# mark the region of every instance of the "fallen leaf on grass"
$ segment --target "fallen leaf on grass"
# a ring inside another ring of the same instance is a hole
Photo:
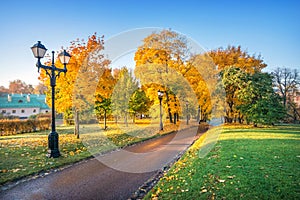
[[[16,168],[18,169],[12,169],[12,172],[15,173],[21,170],[22,169]]]
[[[206,193],[207,191],[207,189],[202,189],[200,193]]]

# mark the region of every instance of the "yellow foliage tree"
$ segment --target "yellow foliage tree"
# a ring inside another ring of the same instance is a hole
[[[91,93],[89,88],[94,88],[94,92],[95,91],[100,74],[103,73],[102,67],[109,64],[109,61],[105,59],[103,55],[95,53],[93,52],[101,52],[104,47],[103,35],[100,39],[96,34],[96,33],[89,37],[87,43],[83,40],[78,39],[71,42],[71,45],[68,50],[72,56],[69,63],[67,67],[68,71],[65,75],[61,75],[57,80],[56,85],[56,93],[55,95],[56,111],[60,113],[64,113],[64,117],[66,124],[68,119],[74,117],[75,127],[75,134],[79,135],[79,112],[86,108],[87,104],[91,104],[93,101]],[[40,79],[49,89],[50,85],[50,81],[48,76],[42,71],[40,75]],[[63,68],[63,65],[56,58],[55,65],[59,68]],[[50,101],[50,96],[48,93],[47,97],[47,101]],[[46,63],[50,65],[50,62]]]
[[[259,72],[264,68],[267,66],[263,61],[260,55],[257,56],[253,55],[252,56],[247,53],[247,51],[243,51],[240,46],[237,47],[233,46],[229,46],[225,49],[221,48],[216,49],[218,50],[213,50],[208,53],[209,55],[217,66],[219,71],[223,70],[227,67],[231,67],[231,66],[239,68],[248,73],[252,73],[252,74],[257,71]]]
[[[160,89],[165,91],[166,103],[168,107],[167,109],[168,111],[170,122],[173,122],[173,116],[178,117],[178,104],[171,102],[176,100],[175,93],[176,88],[166,87],[171,78],[166,75],[170,74],[170,69],[179,69],[183,64],[183,59],[187,50],[186,41],[180,35],[173,31],[164,30],[159,33],[154,33],[150,35],[143,40],[143,45],[139,47],[135,55],[136,66],[135,70],[135,74],[138,78],[142,78],[146,73],[148,76],[147,70],[151,69],[153,76],[165,81],[158,84],[154,83],[160,80],[154,80],[152,84],[147,84],[143,87],[147,95],[151,101],[157,101],[157,91]],[[146,89],[150,87],[154,87],[153,89]],[[174,121],[176,124],[176,119]]]
[[[142,79],[141,83],[147,82],[148,84],[144,86],[146,93],[152,101],[157,101],[157,92],[159,89],[165,91],[165,96],[170,122],[172,122],[172,116],[178,119],[178,115],[183,108],[179,100],[190,101],[191,105],[190,108],[194,103],[190,97],[192,92],[197,97],[198,101],[196,104],[201,108],[201,119],[206,121],[209,117],[212,110],[212,102],[211,95],[215,88],[217,78],[216,77],[217,72],[214,64],[211,58],[206,54],[197,55],[191,56],[186,38],[181,36],[175,32],[167,30],[164,30],[159,33],[154,33],[145,38],[143,45],[139,47],[135,55],[136,67],[135,74],[138,78]],[[150,84],[151,81],[160,84]],[[143,80],[144,74],[148,75]],[[152,86],[152,90],[148,88]],[[190,87],[193,91],[189,90]]]

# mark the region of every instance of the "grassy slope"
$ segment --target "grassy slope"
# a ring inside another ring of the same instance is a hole
[[[144,199],[251,199],[300,199],[300,173],[299,169],[300,159],[300,126],[282,126],[280,127],[259,129],[236,127],[225,127],[220,135],[216,144],[210,152],[205,157],[201,158],[202,150],[207,145],[206,141],[213,134],[215,130],[211,130],[200,138],[186,154],[171,169],[160,181],[157,185]]]

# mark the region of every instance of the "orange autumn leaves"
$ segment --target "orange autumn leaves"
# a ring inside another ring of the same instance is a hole
[[[139,88],[142,89],[153,104],[158,104],[157,90],[161,90],[165,91],[163,106],[170,116],[174,114],[181,115],[185,115],[184,111],[185,103],[190,104],[189,112],[194,115],[201,115],[199,119],[206,120],[212,118],[213,109],[220,111],[221,115],[224,110],[221,105],[217,108],[215,107],[222,97],[217,97],[216,93],[219,79],[219,73],[227,67],[235,66],[252,73],[256,70],[260,70],[266,66],[260,57],[249,56],[247,52],[241,50],[240,46],[236,47],[230,46],[226,49],[219,49],[204,53],[195,54],[190,52],[187,39],[173,31],[168,30],[164,30],[158,33],[154,33],[143,39],[143,43],[137,50],[134,57],[135,63],[134,77],[139,81]],[[103,37],[99,38],[95,34],[88,38],[87,42],[77,40],[71,43],[69,50],[72,56],[70,63],[67,67],[68,71],[66,75],[62,75],[57,79],[56,94],[56,111],[65,113],[75,108],[79,112],[91,107],[96,101],[108,101],[111,97],[115,86],[118,81],[118,70],[113,73],[110,67],[110,61],[106,59],[102,51],[104,47]],[[40,79],[49,86],[49,79],[43,71],[40,77]],[[58,68],[63,66],[60,62],[56,60],[55,64]],[[48,89],[47,102],[52,98]],[[191,97],[196,95],[196,99]]]

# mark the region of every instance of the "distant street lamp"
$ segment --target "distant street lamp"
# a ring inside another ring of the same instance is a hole
[[[162,100],[164,93],[163,91],[158,90],[158,96],[160,103],[160,130],[163,130],[162,113]]]
[[[50,158],[51,157],[56,158],[60,156],[58,141],[58,133],[56,132],[55,121],[55,94],[56,78],[59,77],[60,73],[62,72],[66,73],[67,71],[66,66],[71,58],[70,54],[65,51],[67,50],[63,50],[58,56],[61,62],[64,66],[64,69],[58,68],[54,65],[54,51],[52,51],[52,65],[50,66],[46,66],[41,64],[40,59],[43,58],[47,50],[44,45],[43,46],[39,40],[38,43],[32,46],[31,49],[34,55],[34,57],[38,59],[36,66],[37,66],[39,73],[40,68],[44,69],[46,73],[50,78],[50,80],[52,91],[52,118],[51,131],[49,135],[48,136],[48,152],[47,156]]]

